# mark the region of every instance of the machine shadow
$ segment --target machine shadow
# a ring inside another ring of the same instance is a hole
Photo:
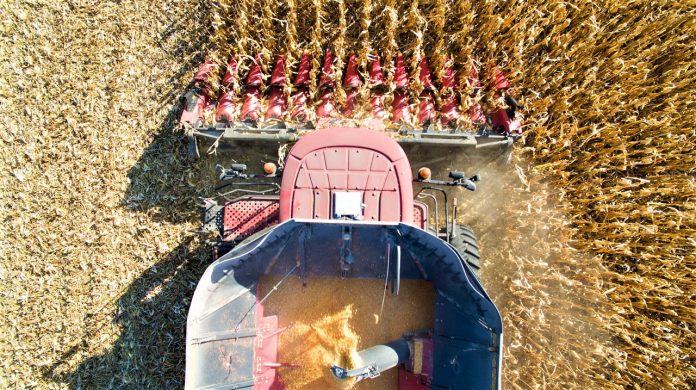
[[[113,322],[121,328],[120,336],[104,354],[87,358],[72,372],[61,374],[56,373],[58,365],[69,360],[88,344],[84,341],[63,354],[63,358],[45,376],[67,383],[73,388],[183,388],[185,365],[185,339],[187,310],[195,287],[210,260],[210,249],[194,234],[190,234],[171,251],[163,256],[131,283],[110,309],[114,312]],[[130,182],[122,201],[122,207],[132,212],[145,214],[151,221],[177,224],[198,219],[196,197],[208,190],[191,180],[200,176],[195,173],[206,169],[187,159],[182,134],[176,130],[180,102],[174,102],[158,133],[136,163],[127,173]]]
[[[121,328],[121,336],[105,354],[89,357],[70,373],[56,374],[56,366],[46,374],[54,380],[59,379],[74,388],[183,388],[185,366],[185,339],[187,311],[196,285],[210,261],[210,249],[193,232],[133,281],[110,309],[115,313],[113,322]],[[176,128],[180,111],[180,101],[174,101],[158,132],[134,165],[127,173],[130,183],[124,194],[121,206],[131,212],[144,214],[153,222],[179,224],[199,220],[197,197],[205,194],[214,182],[205,175],[207,164],[191,161],[187,156],[183,134]],[[82,344],[65,353],[58,365],[76,355],[85,343],[84,339]]]
[[[195,287],[210,261],[210,249],[193,232],[134,280],[109,308],[114,313],[112,322],[121,328],[121,335],[104,354],[89,357],[67,373],[62,367],[88,348],[87,339],[99,335],[85,334],[82,341],[65,351],[60,359],[44,370],[44,378],[65,383],[74,388],[183,388],[185,368],[185,337],[187,312]],[[126,172],[130,183],[123,196],[121,207],[131,212],[143,214],[152,222],[179,224],[198,220],[197,196],[209,195],[214,182],[212,166],[216,163],[215,159],[199,162],[190,160],[186,153],[185,137],[178,127],[181,108],[180,96],[187,90],[190,76],[201,63],[210,46],[209,15],[209,7],[205,2],[197,1],[198,12],[174,21],[159,34],[163,47],[175,47],[168,55],[182,59],[179,66],[165,83],[156,87],[150,99],[171,107],[152,139],[135,164]],[[90,314],[86,313],[85,322],[88,329],[100,329],[103,325],[90,325]],[[193,51],[201,55],[187,57]]]
[[[208,263],[209,251],[194,238],[189,237],[160,261],[145,271],[117,301],[115,322],[121,325],[122,331],[119,338],[105,354],[89,358],[81,363],[77,369],[63,378],[74,388],[183,388],[185,365],[185,339],[187,311],[196,285]]]

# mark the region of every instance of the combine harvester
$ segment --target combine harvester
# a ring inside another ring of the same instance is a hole
[[[502,318],[478,279],[479,250],[473,230],[457,223],[457,203],[445,189],[459,187],[474,191],[480,177],[452,170],[447,180],[434,180],[428,167],[414,171],[400,143],[422,143],[468,147],[501,146],[507,149],[521,129],[512,98],[508,108],[485,116],[477,106],[465,114],[460,113],[460,95],[439,96],[437,107],[426,61],[422,64],[421,81],[424,87],[415,106],[409,103],[405,66],[397,60],[391,111],[384,106],[383,72],[377,59],[370,68],[372,119],[399,124],[398,128],[385,125],[382,129],[334,126],[330,120],[338,109],[333,98],[335,86],[330,76],[331,54],[327,53],[316,104],[309,104],[307,57],[303,57],[295,74],[289,110],[284,91],[283,57],[278,57],[268,91],[261,92],[262,80],[258,66],[249,68],[241,104],[225,92],[214,102],[206,83],[216,67],[207,61],[196,75],[193,88],[187,95],[182,121],[189,126],[191,153],[198,157],[198,138],[228,142],[269,141],[293,144],[280,165],[265,163],[262,174],[247,174],[247,165],[235,163],[229,168],[218,167],[223,184],[217,190],[224,203],[211,198],[204,201],[204,230],[213,233],[214,262],[207,268],[194,293],[188,316],[186,350],[186,389],[285,389],[282,369],[302,370],[291,362],[279,362],[280,337],[284,329],[275,315],[264,315],[264,302],[278,287],[261,297],[260,278],[274,274],[282,283],[289,277],[300,278],[305,285],[315,278],[365,278],[385,281],[385,294],[398,295],[402,279],[431,282],[435,292],[434,322],[429,329],[412,329],[399,338],[359,350],[356,364],[346,368],[337,363],[326,367],[338,382],[368,380],[389,369],[399,370],[393,388],[404,390],[431,389],[499,389],[501,384]],[[341,114],[348,116],[357,103],[360,79],[351,56],[343,83],[347,95]],[[456,127],[460,115],[467,115],[479,126],[475,131],[464,131]],[[236,62],[231,59],[223,80],[223,87],[236,82]],[[501,74],[493,88],[504,98],[507,82]],[[205,125],[206,111],[215,112],[215,125]],[[303,123],[303,127],[289,127],[283,118]],[[276,123],[271,127],[259,126],[263,121]],[[454,79],[451,68],[445,80]],[[318,119],[310,128],[311,117]]]

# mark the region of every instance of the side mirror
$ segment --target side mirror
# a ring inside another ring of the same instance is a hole
[[[475,191],[476,189],[476,185],[472,180],[468,179],[464,179],[463,181],[462,179],[461,185],[465,188],[470,191]]]
[[[225,169],[222,165],[218,164],[215,166],[215,170],[219,173],[219,180],[222,181],[237,178],[245,179],[249,177],[248,175],[243,173],[248,167],[244,164],[235,163],[231,165],[230,169]]]
[[[246,164],[240,164],[236,163],[231,165],[231,169],[236,172],[243,172],[247,170],[247,168]]]
[[[456,171],[450,171],[448,177],[454,179],[454,180],[463,179],[465,178],[465,174],[464,172]]]

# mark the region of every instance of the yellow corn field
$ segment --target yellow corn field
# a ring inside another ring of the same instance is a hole
[[[387,85],[394,89],[392,60],[400,53],[406,60],[414,95],[422,89],[417,76],[422,56],[427,57],[437,81],[449,60],[462,69],[474,59],[485,69],[501,66],[525,115],[524,135],[507,170],[485,176],[479,193],[469,200],[473,211],[460,210],[461,218],[479,231],[484,262],[481,276],[505,319],[504,387],[513,389],[576,388],[683,389],[696,387],[696,98],[696,7],[689,2],[645,1],[608,2],[545,0],[518,1],[272,0],[124,0],[119,2],[6,0],[0,3],[0,170],[0,388],[168,388],[183,386],[186,314],[195,285],[211,257],[199,234],[196,197],[208,195],[214,182],[212,167],[222,157],[210,156],[199,162],[188,161],[178,126],[179,100],[199,65],[207,56],[222,64],[234,53],[245,70],[258,53],[265,75],[278,52],[286,55],[289,76],[304,52],[311,54],[311,80],[317,80],[324,51],[336,53],[335,74],[340,81],[347,56],[356,53],[361,71],[377,53],[386,65]],[[478,101],[462,76],[459,85]],[[482,82],[487,83],[493,75],[483,71]]]

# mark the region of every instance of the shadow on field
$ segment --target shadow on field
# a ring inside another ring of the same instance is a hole
[[[115,302],[99,310],[113,311],[113,322],[121,327],[119,339],[101,355],[88,357],[70,372],[63,372],[60,366],[74,360],[98,341],[99,331],[104,325],[92,320],[92,315],[86,312],[84,328],[92,330],[84,335],[82,340],[63,353],[62,358],[43,372],[47,379],[67,383],[73,388],[183,388],[185,364],[185,339],[187,311],[196,285],[210,261],[210,249],[191,234],[133,281]],[[201,63],[209,45],[209,23],[193,19],[208,19],[205,2],[199,2],[197,12],[174,21],[159,32],[158,39],[169,56],[183,59],[167,81],[153,87],[152,100],[171,107],[156,133],[135,164],[127,172],[129,183],[122,201],[122,208],[144,215],[153,223],[179,224],[198,221],[197,197],[211,194],[214,161],[192,162],[186,155],[185,137],[177,128],[181,110],[180,96],[190,87],[188,78]],[[188,57],[191,52],[201,54]]]
[[[211,260],[211,249],[192,233],[173,250],[160,258],[131,283],[115,302],[99,310],[114,311],[113,322],[121,327],[120,336],[105,353],[85,359],[72,372],[63,372],[61,366],[75,359],[96,342],[104,325],[92,320],[92,315],[86,313],[85,328],[93,330],[83,336],[82,340],[64,352],[60,360],[44,370],[46,379],[67,383],[73,388],[180,388],[184,385],[187,312],[197,283]],[[186,138],[178,126],[182,105],[178,97],[191,87],[191,81],[181,79],[192,74],[203,60],[205,42],[199,37],[181,44],[173,55],[179,55],[189,50],[200,51],[202,55],[182,63],[167,84],[154,93],[152,99],[171,106],[159,129],[134,165],[127,172],[129,183],[122,200],[121,207],[147,217],[150,223],[178,224],[191,223],[196,227],[200,219],[199,198],[211,196],[217,183],[216,164],[229,165],[232,156],[251,164],[270,160],[277,152],[277,146],[261,153],[252,153],[242,146],[217,155],[205,155],[206,149],[201,148],[202,160],[194,161],[187,156]],[[194,34],[208,34],[207,30],[200,28]],[[173,23],[167,30],[175,31],[179,26]],[[164,31],[162,40],[173,32]]]
[[[138,161],[129,171],[127,175],[130,182],[123,200],[123,206],[132,211],[145,213],[154,221],[161,222],[178,223],[195,220],[197,216],[197,198],[210,194],[214,182],[213,167],[203,162],[191,162],[186,155],[185,137],[182,132],[177,130],[177,125],[180,114],[180,104],[176,103],[169,112],[158,134],[144,151]]]
[[[105,354],[89,358],[81,363],[65,380],[74,388],[183,388],[185,364],[185,339],[187,311],[195,286],[209,262],[209,250],[192,238],[188,238],[176,248],[140,276],[117,301],[115,321],[122,326],[121,336]]]
[[[106,306],[104,310],[115,312],[113,322],[121,326],[121,335],[104,354],[90,357],[82,362],[74,371],[62,374],[56,372],[59,365],[72,359],[94,342],[100,332],[87,333],[81,343],[65,352],[62,359],[46,373],[47,377],[69,383],[72,388],[176,388],[183,387],[185,364],[185,339],[187,311],[196,285],[210,261],[210,249],[192,234],[161,258],[131,283],[114,304]],[[145,149],[137,162],[127,173],[130,183],[123,198],[122,207],[147,216],[150,221],[175,224],[198,221],[197,197],[206,193],[214,182],[205,175],[207,164],[188,160],[183,136],[176,128],[180,110],[180,102],[175,102],[150,145]],[[85,322],[88,329],[91,316],[87,314]]]

